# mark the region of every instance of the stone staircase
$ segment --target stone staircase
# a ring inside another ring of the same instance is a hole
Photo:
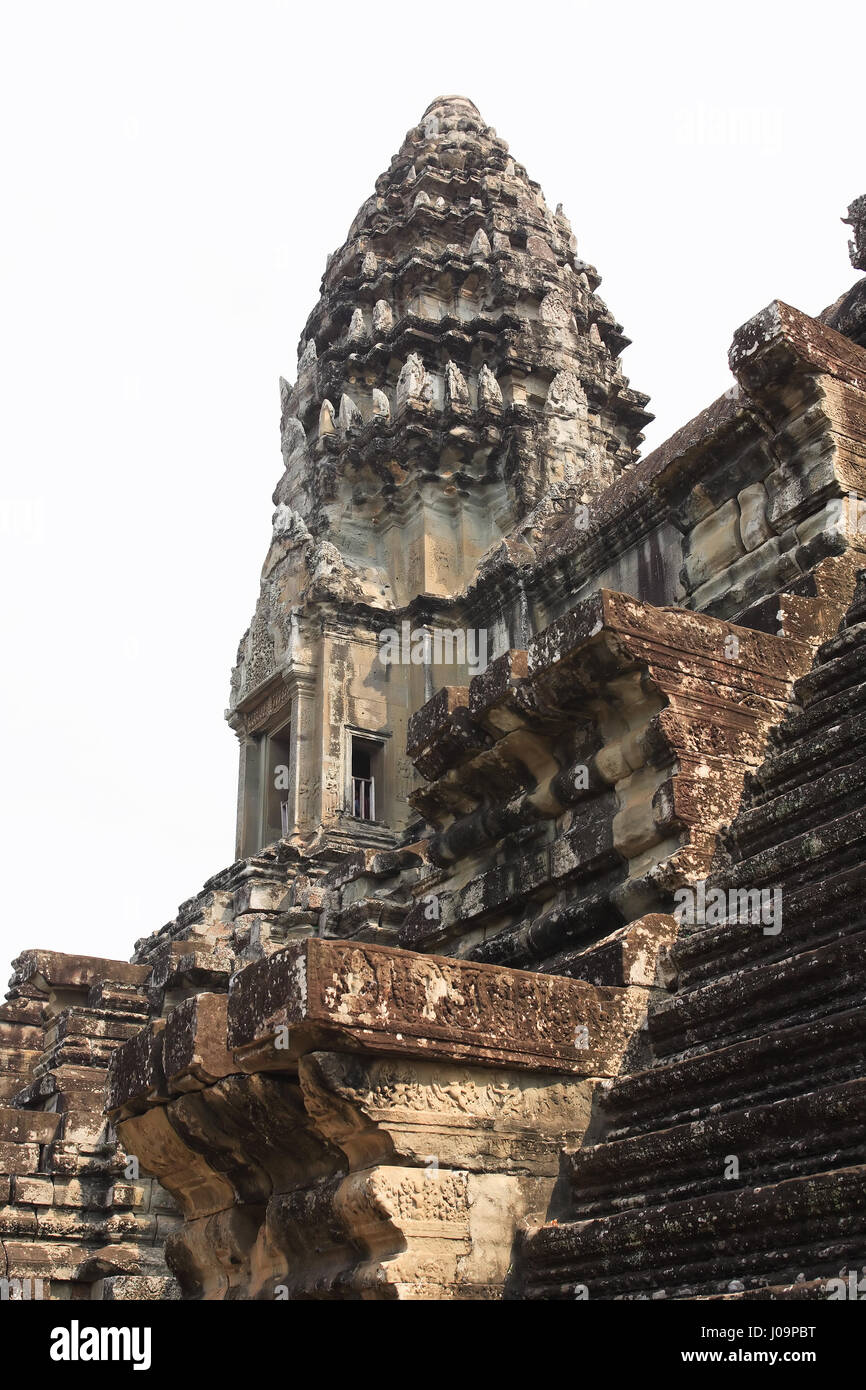
[[[588,1144],[565,1155],[551,1221],[522,1238],[517,1286],[523,1298],[827,1297],[826,1280],[866,1266],[866,950],[866,754],[866,583],[861,573],[852,606],[837,635],[821,647],[813,670],[795,684],[795,708],[771,737],[769,757],[747,780],[742,809],[723,839],[715,873],[706,886],[724,891],[727,909],[719,924],[685,926],[668,959],[674,992],[650,1010],[649,1035],[654,1061],[650,1069],[604,1083]],[[781,927],[745,920],[736,893],[781,890]]]

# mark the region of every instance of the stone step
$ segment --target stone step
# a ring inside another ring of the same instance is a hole
[[[712,1050],[723,1040],[732,1041],[762,1033],[784,1021],[789,1025],[849,1010],[860,1003],[866,983],[866,952],[863,933],[794,956],[736,972],[681,996],[677,995],[661,1001],[649,1018],[649,1036],[658,1058],[693,1049]]]
[[[574,1219],[620,1210],[659,1205],[697,1195],[774,1182],[831,1167],[866,1163],[866,1080],[859,1078],[767,1104],[733,1110],[721,1115],[705,1112],[691,1123],[581,1149],[563,1156],[562,1174],[571,1186],[574,1201],[570,1211]],[[738,1164],[734,1174],[729,1161],[733,1156]]]
[[[527,1234],[520,1243],[519,1255],[523,1276],[523,1297],[530,1299],[574,1300],[576,1286],[586,1286],[590,1299],[651,1296],[688,1297],[725,1292],[733,1280],[747,1288],[794,1281],[800,1273],[809,1278],[836,1276],[842,1266],[857,1268],[866,1263],[866,1206],[863,1196],[866,1166],[858,1166],[792,1178],[777,1184],[692,1198],[648,1209],[563,1224],[549,1224]]]
[[[770,747],[773,752],[781,752],[809,742],[813,744],[822,742],[822,731],[831,729],[840,723],[860,714],[866,706],[866,683],[861,682],[844,690],[835,692],[820,700],[816,699],[809,707],[790,714],[781,724],[774,728],[770,737]]]
[[[857,934],[866,927],[866,862],[858,864],[793,891],[782,888],[782,912],[781,931],[776,934],[764,933],[760,925],[744,921],[727,922],[720,926],[708,926],[680,936],[671,951],[668,966],[679,994],[684,994],[709,982],[804,949],[816,948],[841,937]]]
[[[814,703],[835,693],[857,687],[862,681],[866,643],[866,623],[861,622],[842,631],[819,648],[817,663],[812,670],[797,680],[794,686],[794,699],[804,709],[808,709]]]
[[[728,836],[726,842],[729,848],[733,847],[737,860],[752,856],[779,842],[781,836],[787,841],[827,820],[830,809],[839,802],[848,810],[854,810],[866,803],[866,759],[863,748],[848,745],[848,762],[833,767],[814,778],[808,778],[749,809],[741,811],[737,819],[735,835]]]
[[[602,1083],[598,1101],[607,1121],[605,1136],[611,1141],[691,1121],[715,1109],[719,1115],[745,1105],[765,1104],[781,1095],[797,1095],[812,1090],[817,1067],[825,1084],[850,1080],[866,1071],[866,1005],[800,1026],[780,1028],[759,1036]]]
[[[732,886],[742,886],[748,888],[787,886],[792,888],[826,876],[841,869],[846,863],[857,863],[864,857],[862,849],[866,839],[866,808],[860,806],[850,811],[840,808],[842,813],[833,816],[834,807],[828,807],[829,815],[821,824],[787,838],[782,826],[778,842],[732,865],[713,876],[713,882],[726,889]]]
[[[786,790],[798,786],[812,774],[820,775],[830,767],[848,764],[866,742],[866,711],[861,712],[829,725],[819,738],[803,741],[775,752],[771,751],[759,769],[746,779],[744,807],[757,806],[776,797]],[[739,817],[733,828],[737,828]]]

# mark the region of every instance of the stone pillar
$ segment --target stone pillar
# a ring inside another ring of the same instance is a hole
[[[236,842],[235,858],[244,858],[256,852],[260,846],[262,789],[261,782],[261,740],[250,735],[241,721],[234,727],[240,742]]]
[[[316,731],[317,721],[315,672],[313,667],[293,667],[291,675],[287,680],[291,693],[291,755],[289,767],[289,815],[291,835],[302,835],[314,829],[320,817],[315,795],[314,770],[317,764],[316,753]]]

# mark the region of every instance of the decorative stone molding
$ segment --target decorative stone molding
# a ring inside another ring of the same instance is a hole
[[[270,1298],[277,1297],[499,1298],[508,1276],[517,1225],[545,1211],[556,1178],[559,1146],[582,1136],[590,1119],[594,1075],[616,1075],[646,1009],[645,989],[616,989],[373,947],[309,940],[239,972],[225,998],[200,995],[118,1051],[112,1063],[109,1109],[123,1141],[179,1200],[186,1225],[168,1241],[167,1258],[186,1296]]]

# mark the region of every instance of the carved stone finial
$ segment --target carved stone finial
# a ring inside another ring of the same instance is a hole
[[[386,334],[390,332],[393,326],[393,313],[390,305],[385,299],[380,299],[375,304],[372,317],[373,329],[376,334]]]
[[[501,410],[503,405],[503,398],[501,389],[493,373],[485,363],[480,370],[478,381],[478,402],[479,408],[495,411]]]
[[[374,388],[372,394],[372,409],[373,417],[377,419],[390,420],[390,402],[384,392],[377,388]]]
[[[472,241],[469,252],[471,258],[476,259],[485,258],[491,254],[491,245],[488,236],[483,228],[479,228]]]
[[[355,402],[347,393],[342,393],[339,410],[339,423],[341,431],[345,433],[351,429],[359,428],[363,423],[363,418],[360,410]]]
[[[375,253],[371,251],[367,251],[363,257],[362,266],[362,275],[366,278],[372,278],[376,274],[378,267],[378,261]]]
[[[539,308],[539,315],[541,322],[559,328],[564,328],[569,324],[571,317],[571,307],[562,291],[558,290],[552,290],[545,295],[541,301]]]
[[[431,202],[430,198],[426,191],[422,189],[415,197],[413,207],[418,208],[424,206],[429,206]]]
[[[291,450],[297,447],[302,447],[306,445],[306,434],[302,423],[296,415],[291,415],[285,419],[282,429],[282,438],[284,449]]]
[[[360,341],[366,338],[367,331],[362,312],[360,308],[355,308],[352,315],[349,326],[347,335],[348,341]]]
[[[336,432],[334,416],[334,408],[329,399],[325,398],[322,402],[320,412],[318,433],[320,438]]]
[[[397,386],[397,408],[401,408],[410,399],[417,403],[428,404],[432,398],[432,382],[418,354],[411,353],[401,371]]]
[[[450,405],[466,406],[470,405],[469,390],[465,379],[459,368],[453,361],[449,360],[446,365],[445,374],[446,399]]]
[[[310,339],[305,345],[299,359],[298,368],[299,375],[314,366],[317,360],[317,352],[315,339]]]
[[[281,450],[284,468],[288,468],[294,455],[307,449],[306,434],[302,423],[297,416],[289,415],[283,419],[281,430]]]
[[[852,201],[848,208],[848,216],[842,220],[854,229],[854,239],[848,242],[851,264],[855,268],[866,272],[866,194]]]
[[[552,381],[549,389],[545,409],[567,415],[577,415],[586,412],[586,396],[579,378],[574,371],[564,370],[556,374]]]

